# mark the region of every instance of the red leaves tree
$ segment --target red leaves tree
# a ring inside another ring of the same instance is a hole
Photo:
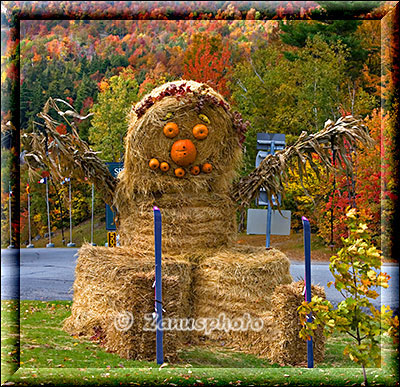
[[[185,52],[184,61],[184,71],[183,78],[205,83],[212,87],[219,92],[225,97],[229,97],[230,93],[227,83],[230,77],[231,69],[231,53],[229,47],[223,44],[221,37],[217,36],[210,37],[203,34],[196,34]]]
[[[327,202],[315,213],[318,220],[319,233],[326,241],[330,241],[331,228],[330,223],[331,211],[333,207],[333,242],[337,245],[341,244],[341,237],[347,237],[346,218],[345,214],[347,206],[356,206],[362,216],[369,221],[368,227],[379,247],[381,234],[386,238],[388,233],[381,228],[386,226],[393,211],[393,201],[397,199],[394,190],[395,184],[393,166],[393,146],[392,142],[393,134],[393,126],[389,117],[377,109],[364,121],[375,143],[374,148],[359,148],[353,156],[354,172],[353,179],[344,173],[337,173],[335,180],[336,187],[335,192],[331,194]],[[390,247],[391,241],[384,239],[382,249]],[[333,176],[330,180],[333,188]],[[352,196],[353,187],[354,191]]]

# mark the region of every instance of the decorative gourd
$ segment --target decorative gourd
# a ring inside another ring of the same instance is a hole
[[[182,166],[187,166],[191,164],[195,161],[197,155],[197,151],[195,146],[192,141],[188,139],[180,140],[175,142],[172,146],[171,151],[171,158],[177,165]]]
[[[199,140],[201,140],[205,139],[208,135],[208,129],[206,125],[202,124],[198,124],[194,126],[192,131],[195,138]]]
[[[160,164],[160,168],[163,172],[167,172],[170,168],[169,164],[167,162],[163,162]]]
[[[173,138],[177,136],[179,133],[179,129],[177,124],[173,122],[169,122],[164,126],[163,131],[164,135],[169,138]]]
[[[160,165],[159,161],[155,158],[154,158],[150,160],[149,165],[152,170],[156,170],[159,166]]]
[[[207,163],[205,163],[204,165],[203,163],[202,170],[205,173],[211,173],[213,168],[211,164]]]
[[[199,166],[193,166],[192,168],[191,166],[190,173],[193,175],[198,175],[200,172],[201,171]]]
[[[185,174],[185,170],[182,168],[176,168],[174,172],[177,177],[182,178]]]

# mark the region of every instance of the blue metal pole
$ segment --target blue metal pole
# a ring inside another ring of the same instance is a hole
[[[162,227],[162,222],[161,213],[158,207],[154,206],[153,208],[154,216],[154,225],[155,247],[155,300],[156,322],[156,358],[157,364],[163,364],[164,360],[163,355],[163,340],[162,317],[162,290],[161,255]]]
[[[311,236],[310,225],[309,220],[303,216],[302,219],[304,234],[304,240],[305,262],[305,287],[306,285],[305,299],[307,302],[311,302],[311,245],[310,240]],[[307,358],[308,368],[314,368],[313,351],[313,341],[311,336],[311,340],[307,340]],[[312,323],[312,317],[310,313],[307,317],[307,321]]]
[[[267,218],[266,237],[266,248],[269,248],[270,246],[270,242],[271,226],[272,210],[271,205],[272,204],[268,203],[267,208]]]
[[[271,225],[272,219],[272,207],[270,202],[268,202],[267,211],[267,218],[266,237],[266,248],[269,248],[270,246]],[[271,143],[270,152],[270,153],[272,156],[275,152],[275,144],[273,140]],[[271,196],[271,200],[272,202],[272,198]]]

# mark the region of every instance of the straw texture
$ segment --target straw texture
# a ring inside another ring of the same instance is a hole
[[[275,334],[273,335],[267,355],[271,362],[282,364],[297,365],[307,363],[307,346],[305,341],[299,337],[299,333],[302,326],[298,314],[297,309],[304,300],[304,281],[299,281],[285,285],[280,285],[276,288],[272,297],[273,308],[272,309],[272,317],[275,323]],[[320,326],[317,330],[313,339],[314,363],[320,363],[324,360],[326,338],[323,334],[323,327]],[[312,296],[316,295],[325,298],[325,291],[323,287],[312,284],[311,289]]]

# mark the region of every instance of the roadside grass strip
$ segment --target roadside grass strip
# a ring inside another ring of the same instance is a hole
[[[130,360],[124,359],[115,354],[104,351],[99,341],[69,335],[62,330],[62,321],[70,315],[71,301],[22,301],[19,310],[17,301],[2,301],[1,311],[2,319],[2,385],[55,385],[59,386],[80,385],[126,386],[141,385],[195,385],[199,386],[216,385],[317,386],[349,386],[360,385],[363,381],[361,368],[343,356],[343,349],[349,339],[344,336],[334,336],[327,341],[325,360],[313,369],[272,364],[268,360],[252,355],[233,351],[223,346],[213,347],[201,345],[182,350],[177,364],[166,364],[161,367],[154,362]],[[389,337],[382,337],[382,351],[384,362],[380,368],[367,369],[368,383],[375,386],[398,386],[398,349]],[[18,349],[18,338],[20,337],[20,353]]]

